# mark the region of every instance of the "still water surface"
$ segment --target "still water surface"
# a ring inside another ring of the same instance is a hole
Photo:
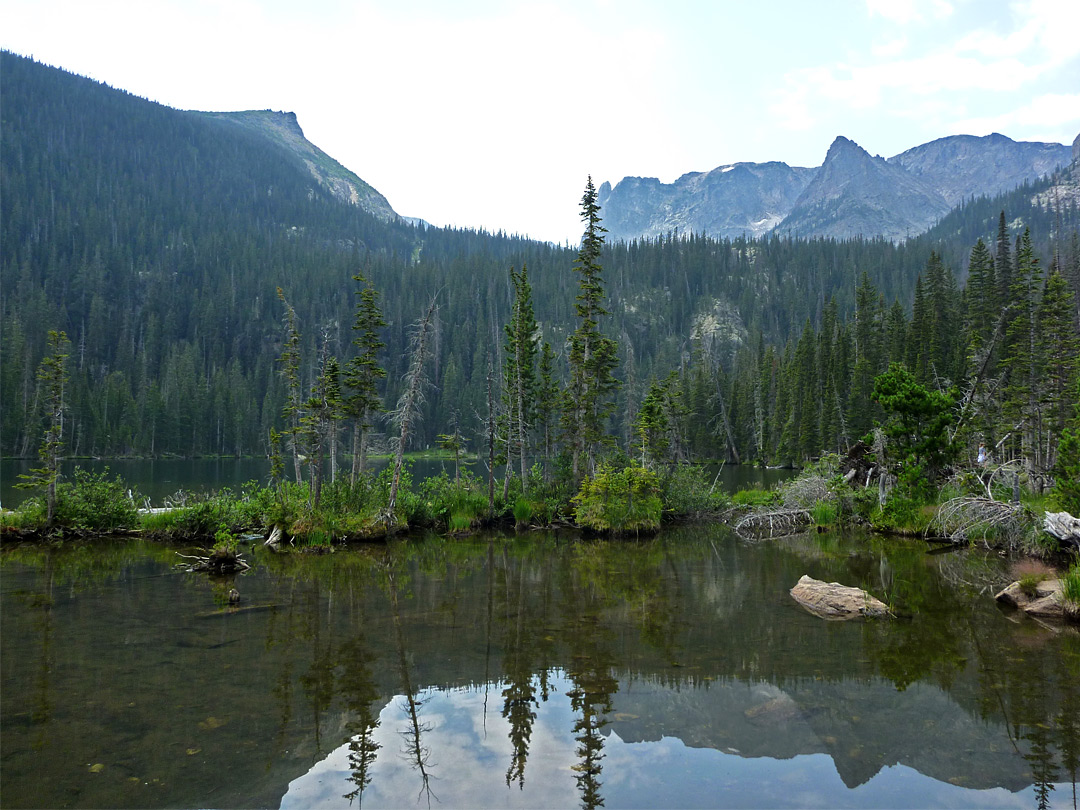
[[[448,541],[430,537],[319,556],[248,551],[254,570],[227,581],[176,571],[174,550],[121,540],[93,549],[7,549],[0,556],[0,687],[0,787],[5,807],[1061,807],[1076,807],[1076,774],[1080,748],[1080,637],[1073,631],[1047,627],[999,610],[984,590],[1005,579],[1004,562],[976,551],[929,556],[924,545],[829,533],[747,545],[720,526],[670,529],[651,541],[601,543],[546,532]],[[893,604],[902,618],[870,623],[827,623],[800,610],[787,593],[802,574],[862,586]],[[226,605],[230,586],[243,594],[239,610]]]

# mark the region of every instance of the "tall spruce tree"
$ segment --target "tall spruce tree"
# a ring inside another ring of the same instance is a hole
[[[1037,464],[1042,444],[1040,440],[1041,428],[1038,408],[1039,366],[1037,348],[1036,316],[1042,284],[1038,259],[1035,255],[1029,229],[1017,241],[1015,261],[1010,290],[1010,315],[1007,328],[1003,364],[1007,372],[1004,409],[1006,418],[1011,422],[1011,431],[1021,441],[1009,443],[1012,455],[1023,454]]]
[[[520,273],[512,266],[509,274],[513,292],[510,321],[505,326],[504,394],[503,399],[506,417],[507,453],[508,469],[515,455],[519,459],[522,491],[526,492],[528,467],[529,435],[535,410],[536,371],[535,366],[537,329],[527,268],[523,264]]]
[[[1053,267],[1044,287],[1037,313],[1036,345],[1037,363],[1040,370],[1038,378],[1038,402],[1047,438],[1046,443],[1047,457],[1043,460],[1046,467],[1054,467],[1057,446],[1067,421],[1072,415],[1070,395],[1080,362],[1080,341],[1073,318],[1074,296],[1060,272]]]
[[[612,396],[618,386],[614,373],[617,362],[617,343],[600,332],[600,319],[610,313],[604,308],[605,289],[600,261],[606,229],[602,227],[596,190],[589,176],[581,204],[581,217],[586,226],[573,270],[579,275],[579,288],[575,308],[578,324],[569,341],[569,360],[570,378],[564,410],[564,430],[572,455],[572,470],[575,482],[594,471],[596,450],[605,437],[605,421],[614,408]]]
[[[560,391],[555,368],[556,356],[549,343],[544,341],[540,356],[539,373],[536,403],[536,429],[544,463],[545,476],[548,473],[555,446],[555,431],[560,401]]]
[[[359,351],[346,365],[344,382],[349,391],[345,399],[346,414],[353,420],[351,485],[355,485],[358,477],[364,473],[366,465],[368,438],[375,414],[381,410],[382,402],[378,389],[379,381],[386,377],[386,370],[378,364],[378,352],[386,346],[380,335],[380,330],[386,326],[378,301],[378,293],[371,282],[361,272],[351,277],[362,286],[356,293],[358,297],[353,328],[355,335],[352,342]]]
[[[285,306],[286,335],[281,356],[279,358],[286,383],[286,400],[282,413],[288,424],[286,431],[293,459],[295,479],[298,483],[302,482],[301,464],[302,448],[302,428],[303,408],[301,391],[300,368],[301,359],[300,350],[300,337],[295,310],[285,297],[280,286],[277,290],[278,297]]]
[[[40,468],[32,469],[30,476],[19,476],[26,480],[15,486],[19,488],[43,490],[45,496],[46,514],[46,527],[51,527],[55,519],[57,502],[56,489],[59,478],[59,464],[63,441],[64,415],[67,409],[65,393],[69,377],[66,368],[67,350],[70,343],[65,332],[50,330],[47,335],[47,354],[42,360],[37,372],[39,390],[38,397],[43,406],[45,417],[45,430],[39,450]]]

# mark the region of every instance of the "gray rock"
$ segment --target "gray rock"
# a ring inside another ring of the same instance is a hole
[[[837,583],[826,583],[804,575],[790,591],[791,596],[801,605],[814,615],[831,620],[845,620],[869,617],[883,617],[891,615],[885,604],[862,589],[841,585]]]
[[[1077,610],[1066,603],[1063,593],[1063,586],[1060,579],[1039,582],[1033,594],[1026,593],[1021,587],[1019,582],[1013,582],[994,597],[997,601],[1014,607],[1034,616],[1045,618],[1070,618],[1076,616]]]

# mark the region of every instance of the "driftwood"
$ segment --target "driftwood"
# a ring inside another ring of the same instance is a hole
[[[1056,513],[1047,512],[1044,517],[1044,530],[1059,541],[1080,548],[1080,519],[1065,511]]]
[[[880,473],[880,466],[868,457],[874,451],[869,445],[862,441],[858,441],[849,449],[847,454],[841,461],[839,471],[844,481],[853,487],[868,487],[875,476]]]
[[[957,543],[967,542],[980,536],[985,542],[989,533],[995,533],[1006,545],[1019,546],[1031,531],[1033,526],[1030,514],[1021,504],[996,501],[989,498],[966,496],[952,499],[941,505],[929,528],[937,531],[943,536]]]
[[[745,539],[766,539],[790,535],[805,531],[812,525],[813,520],[808,509],[781,509],[764,512],[753,512],[742,517],[734,526],[735,532]]]
[[[274,527],[264,544],[266,546],[276,550],[279,546],[283,539],[284,535],[283,531],[280,526],[274,526]]]
[[[249,569],[250,565],[239,556],[235,551],[224,549],[215,549],[207,556],[195,555],[187,555],[176,552],[179,557],[193,562],[181,564],[184,569],[191,572],[206,572],[217,575],[237,573]]]

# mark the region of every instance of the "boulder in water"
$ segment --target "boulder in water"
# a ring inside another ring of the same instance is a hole
[[[862,589],[820,581],[804,575],[790,591],[791,596],[801,605],[814,615],[831,620],[845,620],[870,617],[884,617],[890,615],[889,609],[885,604]]]

